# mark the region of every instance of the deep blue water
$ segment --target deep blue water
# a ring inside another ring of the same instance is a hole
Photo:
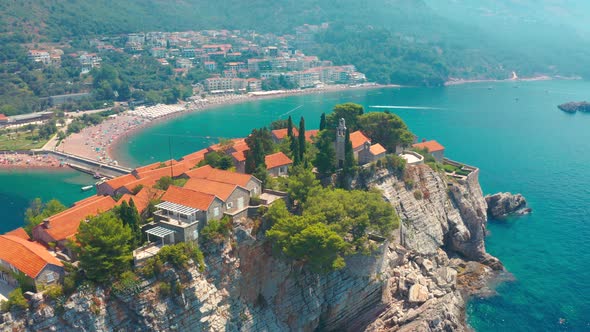
[[[239,137],[247,135],[253,127],[265,125],[278,118],[305,116],[308,129],[318,127],[320,112],[329,112],[334,104],[349,101],[360,103],[368,110],[376,110],[369,106],[420,106],[434,109],[390,109],[401,116],[415,133],[421,137],[437,140],[446,146],[446,156],[481,168],[480,182],[485,193],[504,191],[520,192],[525,195],[534,211],[531,215],[505,221],[491,221],[488,226],[490,233],[486,243],[489,252],[501,259],[509,271],[514,274],[515,280],[499,285],[497,296],[483,299],[473,299],[468,305],[468,321],[478,331],[590,331],[590,240],[590,214],[586,203],[590,197],[590,114],[567,114],[557,110],[556,105],[567,101],[590,99],[590,81],[548,81],[543,82],[515,82],[475,84],[442,88],[413,88],[352,91],[282,98],[229,106],[184,116],[152,127],[138,134],[119,149],[119,160],[135,165],[181,156],[216,142],[219,137]],[[171,138],[173,149],[167,148]],[[0,173],[0,185],[5,180]],[[0,192],[11,192],[1,187]]]

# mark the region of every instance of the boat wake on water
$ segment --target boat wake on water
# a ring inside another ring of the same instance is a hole
[[[390,109],[406,109],[425,110],[441,110],[445,108],[434,107],[418,106],[405,106],[385,105],[371,105],[370,108]]]

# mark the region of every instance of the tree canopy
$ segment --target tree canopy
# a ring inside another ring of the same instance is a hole
[[[327,129],[331,130],[335,130],[338,125],[341,118],[344,118],[346,126],[351,132],[353,132],[359,129],[357,122],[358,117],[364,113],[364,109],[361,105],[353,103],[343,103],[343,104],[334,105],[333,112],[327,115],[326,119],[326,123]]]
[[[344,256],[358,252],[368,253],[371,248],[368,234],[374,234],[389,238],[391,231],[399,226],[399,219],[392,206],[383,200],[379,192],[375,191],[348,191],[340,189],[321,188],[310,180],[313,190],[302,193],[307,196],[301,215],[293,215],[287,209],[284,201],[277,201],[270,207],[265,216],[272,224],[271,228],[266,234],[280,252],[289,258],[309,264],[311,269],[318,272],[324,272],[345,267]],[[292,180],[296,185],[302,181],[298,179],[288,179],[290,188]],[[303,176],[307,178],[306,173],[302,172],[299,177]]]
[[[47,218],[65,210],[67,208],[62,203],[55,199],[50,200],[45,203],[44,204],[40,198],[35,198],[25,213],[25,224],[24,228],[27,233],[32,234],[32,229],[36,226],[43,222],[43,220]]]
[[[84,270],[88,279],[99,282],[106,282],[112,278],[116,278],[122,273],[130,269],[133,259],[132,250],[130,244],[133,238],[131,230],[112,212],[109,212],[98,215],[87,222],[81,222],[76,239],[78,243],[74,248],[78,255],[80,262],[80,268]]]
[[[396,151],[396,145],[409,146],[413,142],[414,138],[406,125],[400,117],[394,114],[387,112],[371,112],[357,117],[358,124],[364,134],[368,136],[373,144],[379,143],[391,153]]]

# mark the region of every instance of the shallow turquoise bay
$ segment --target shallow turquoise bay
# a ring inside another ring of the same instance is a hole
[[[499,285],[497,296],[470,301],[467,312],[469,323],[478,331],[590,331],[590,272],[587,267],[590,262],[590,214],[586,203],[590,197],[590,114],[567,114],[557,110],[556,105],[568,101],[590,99],[590,81],[545,81],[540,82],[512,82],[473,84],[443,88],[414,88],[349,91],[266,100],[228,106],[186,115],[151,127],[134,136],[117,150],[120,162],[136,165],[182,156],[218,141],[219,137],[243,137],[254,127],[265,125],[274,119],[305,116],[307,128],[318,128],[320,112],[328,112],[334,104],[349,101],[362,104],[370,111],[372,106],[408,106],[429,107],[433,109],[389,109],[402,117],[414,132],[421,137],[437,140],[447,147],[446,156],[481,168],[480,182],[485,193],[504,191],[520,192],[525,195],[534,211],[532,215],[505,221],[491,221],[488,226],[490,233],[486,243],[489,252],[502,260],[516,280]],[[79,184],[89,182],[85,178],[73,184],[71,178],[52,175],[32,177],[26,172],[10,173],[0,172],[0,210],[3,214],[0,231],[5,231],[17,226],[27,204],[34,196],[57,197],[68,203],[85,196],[79,192]]]

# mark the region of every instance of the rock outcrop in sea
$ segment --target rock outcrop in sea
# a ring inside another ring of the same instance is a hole
[[[527,207],[526,199],[520,194],[512,194],[508,192],[485,196],[485,200],[487,204],[487,212],[489,217],[495,219],[501,219],[511,215],[522,215],[530,213],[532,209]]]
[[[585,112],[590,112],[590,103],[585,101],[581,101],[583,102],[570,102],[558,105],[558,108],[563,111],[566,112],[570,113],[574,113],[578,111]]]
[[[205,248],[207,269],[202,273],[193,267],[186,270],[178,270],[168,267],[159,280],[144,280],[134,293],[123,295],[100,289],[82,288],[58,307],[55,303],[48,303],[36,296],[30,310],[24,313],[5,314],[0,317],[0,331],[32,330],[39,331],[117,331],[121,330],[236,331],[466,331],[465,304],[467,297],[481,289],[488,278],[504,267],[496,258],[486,253],[484,240],[487,217],[487,208],[478,180],[478,169],[464,179],[449,178],[425,165],[409,166],[403,179],[386,169],[367,168],[352,182],[355,187],[375,187],[382,190],[384,198],[394,206],[402,220],[402,226],[387,241],[375,242],[376,248],[374,254],[347,256],[345,269],[325,274],[312,273],[301,263],[287,261],[273,256],[271,245],[263,235],[269,225],[246,222],[234,226],[231,240]],[[162,297],[157,290],[162,282],[178,286],[172,294]]]

